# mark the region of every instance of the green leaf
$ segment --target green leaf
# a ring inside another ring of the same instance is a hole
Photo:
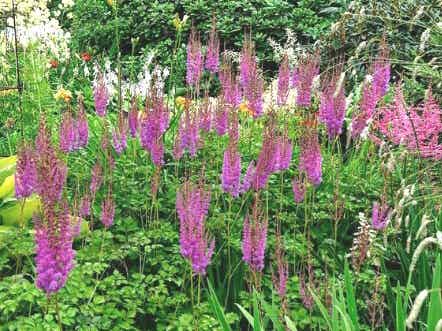
[[[433,290],[430,295],[430,300],[427,319],[428,330],[432,331],[435,330],[436,326],[438,322],[442,317],[442,304],[441,291],[440,289],[442,285],[442,281],[441,277],[442,273],[442,255],[439,253],[433,275],[432,288]]]
[[[352,278],[351,273],[349,269],[348,261],[346,259],[344,267],[344,275],[346,294],[346,300],[350,317],[351,319],[354,330],[359,331],[358,315],[356,302],[353,285],[352,282]]]
[[[402,295],[400,289],[399,283],[398,282],[396,289],[396,331],[405,331],[406,329],[404,308],[402,300]]]
[[[290,331],[298,331],[294,322],[287,316],[284,317],[284,318],[288,328],[289,328]]]
[[[231,331],[230,325],[227,321],[224,311],[220,304],[215,292],[210,282],[211,281],[208,281],[209,293],[209,302],[213,312],[214,312],[223,329],[223,331]]]

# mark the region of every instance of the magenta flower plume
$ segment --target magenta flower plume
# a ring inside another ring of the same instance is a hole
[[[381,204],[381,206],[378,202],[374,202],[373,204],[372,215],[372,225],[375,230],[384,230],[388,223],[391,215],[391,211],[387,204]]]
[[[192,270],[197,274],[204,275],[209,264],[214,250],[214,240],[209,240],[208,236],[205,229],[204,221],[207,214],[210,202],[210,192],[189,182],[185,182],[181,188],[177,193],[176,204],[176,208],[180,223],[180,249],[182,256],[190,262],[192,266]]]
[[[73,151],[75,149],[76,141],[76,126],[74,120],[70,111],[66,111],[63,115],[62,120],[60,125],[59,138],[60,150],[66,153]]]
[[[272,272],[272,281],[274,286],[277,291],[278,295],[280,296],[281,300],[285,300],[287,289],[287,282],[289,274],[288,263],[286,259],[282,239],[278,229],[277,229],[275,252],[274,257],[276,261],[276,272]]]
[[[267,220],[262,220],[258,210],[254,209],[252,219],[247,214],[244,220],[243,231],[242,249],[243,261],[255,272],[261,272],[264,267],[265,252],[267,236],[267,227],[268,225]]]
[[[439,137],[442,132],[442,123],[441,110],[430,92],[427,99],[424,104],[417,107],[408,107],[405,103],[404,97],[400,85],[396,89],[393,103],[379,109],[378,113],[374,120],[374,126],[375,130],[394,144],[404,146],[411,151],[419,152],[421,157],[431,157],[438,160],[442,159],[442,145],[439,141]]]
[[[198,86],[203,70],[203,57],[201,47],[201,43],[199,38],[194,28],[192,28],[187,47],[187,53],[186,76],[186,83],[190,86]]]
[[[285,105],[287,101],[289,89],[290,81],[290,73],[289,62],[287,54],[285,54],[282,60],[279,68],[278,77],[278,83],[277,104],[280,106]]]
[[[102,207],[101,216],[101,221],[105,228],[107,229],[112,225],[114,221],[115,211],[115,205],[111,193],[109,193],[103,201],[101,207]]]
[[[34,151],[30,145],[25,143],[20,148],[18,152],[16,168],[15,177],[15,195],[17,199],[29,197],[33,193],[35,189],[37,180],[36,157]]]
[[[86,194],[81,198],[79,212],[79,216],[82,217],[90,216],[91,212],[91,198],[89,194]]]
[[[224,155],[221,178],[222,188],[224,192],[229,193],[234,197],[238,197],[240,188],[241,164],[241,158],[236,143],[229,143],[228,147],[224,153]]]
[[[209,41],[207,46],[207,50],[205,64],[205,68],[214,75],[217,71],[218,73],[219,65],[219,52],[220,44],[217,33],[216,28],[216,23],[215,18],[212,23],[212,26],[209,37]]]
[[[342,127],[346,109],[346,102],[344,88],[344,82],[338,78],[340,76],[334,76],[331,81],[327,83],[325,88],[322,92],[320,100],[319,116],[319,120],[326,125],[329,138],[331,140],[340,135],[342,131]]]
[[[103,170],[100,164],[100,163],[97,162],[93,167],[91,173],[91,178],[90,187],[91,195],[95,197],[96,193],[101,186],[103,181]]]
[[[136,137],[138,130],[139,126],[138,115],[138,109],[136,101],[136,97],[133,97],[131,101],[131,108],[128,115],[128,122],[130,133],[130,134],[133,138]]]
[[[84,106],[80,108],[79,113],[78,113],[76,126],[77,134],[77,147],[79,148],[87,146],[89,137],[89,130],[87,116],[85,111]]]
[[[35,190],[37,194],[39,194],[43,202],[49,206],[52,206],[58,202],[61,198],[63,189],[66,182],[67,174],[67,167],[65,163],[57,157],[56,151],[51,144],[51,137],[44,118],[42,118],[40,122],[39,132],[36,141],[36,160],[37,178]]]
[[[65,285],[68,276],[74,265],[73,261],[75,256],[75,252],[72,247],[73,237],[68,207],[66,202],[62,202],[59,210],[48,213],[44,219],[38,218],[35,221],[36,263],[36,270],[37,274],[36,283],[37,287],[45,291],[48,296],[57,292]]]
[[[93,91],[94,97],[95,109],[98,116],[103,117],[105,116],[107,111],[107,107],[109,103],[109,92],[105,82],[103,74],[99,72],[95,80],[94,81],[94,87]]]
[[[220,105],[217,110],[215,120],[215,126],[216,132],[219,136],[223,135],[227,132],[228,126],[228,113],[228,109],[229,108],[224,105]]]
[[[378,100],[383,97],[386,93],[388,89],[390,79],[390,75],[391,67],[390,69],[389,49],[385,39],[382,39],[379,51],[371,69],[373,78],[372,83],[373,89],[373,93]]]
[[[174,155],[177,160],[183,155],[185,149],[188,151],[191,157],[195,157],[197,151],[199,147],[199,142],[200,138],[199,133],[199,121],[197,115],[199,114],[196,112],[190,112],[189,106],[187,104],[185,110],[181,117],[177,135],[176,138],[174,150]]]
[[[249,164],[243,178],[241,185],[240,192],[241,194],[245,193],[249,191],[252,185],[255,175],[255,170],[256,170],[255,166],[255,162],[252,160]]]
[[[234,76],[232,70],[232,66],[229,60],[225,57],[224,63],[219,73],[219,77],[221,85],[221,94],[223,102],[232,107],[236,107],[240,105],[241,101],[241,92],[239,82],[239,78]]]
[[[150,95],[150,100],[146,100],[146,107],[140,122],[140,141],[142,146],[146,151],[150,152],[153,163],[159,165],[163,163],[162,161],[164,152],[164,147],[162,141],[163,134],[165,133],[169,125],[169,121],[170,115],[167,107],[164,103],[162,95],[159,95],[154,93]]]
[[[253,43],[247,39],[243,45],[240,62],[240,81],[244,97],[247,99],[249,108],[253,112],[253,116],[256,118],[263,114],[263,79],[258,69]]]
[[[275,138],[274,151],[275,149],[274,166],[273,172],[286,170],[289,168],[292,156],[293,145],[291,141],[288,137],[287,132],[280,136]]]
[[[114,129],[112,133],[112,144],[117,154],[120,155],[127,147],[127,126],[126,121],[120,112],[118,124],[118,128]]]
[[[299,71],[296,67],[292,69],[290,80],[290,84],[292,88],[297,88],[299,79]]]
[[[295,177],[292,181],[292,188],[294,196],[294,199],[295,203],[300,203],[304,200],[306,189],[305,183],[298,177]]]
[[[311,54],[301,61],[297,73],[298,73],[297,86],[297,93],[296,104],[301,107],[310,107],[311,103],[311,94],[313,81],[315,77],[319,74],[319,57],[318,53],[314,53],[316,54]]]
[[[199,129],[208,132],[211,130],[212,126],[212,104],[209,100],[208,96],[207,95],[204,99],[202,106],[198,108],[199,125]]]
[[[301,139],[301,149],[299,159],[299,171],[305,174],[307,178],[310,183],[316,186],[320,184],[322,180],[322,159],[320,147],[316,130],[307,130],[304,135]]]

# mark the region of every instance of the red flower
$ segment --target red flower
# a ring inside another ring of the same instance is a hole
[[[55,69],[58,67],[59,63],[56,59],[51,59],[49,62],[50,68]]]
[[[80,53],[82,54],[80,55],[83,61],[88,62],[92,59],[92,56],[87,52],[82,52],[84,53]]]

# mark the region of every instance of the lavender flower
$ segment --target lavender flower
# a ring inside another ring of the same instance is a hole
[[[79,213],[80,217],[83,217],[90,216],[91,212],[91,196],[90,198],[89,194],[85,194],[82,198],[80,202],[80,206]]]
[[[301,150],[299,158],[299,169],[301,173],[303,172],[306,174],[308,181],[312,184],[316,186],[320,184],[322,180],[322,159],[318,137],[316,130],[308,130],[305,134],[301,139]]]
[[[214,249],[214,240],[210,241],[206,232],[204,224],[205,215],[207,215],[210,201],[210,192],[206,191],[201,187],[196,186],[189,182],[185,182],[181,189],[177,193],[176,204],[176,208],[180,223],[180,250],[183,257],[189,260],[195,273],[202,275],[206,274],[206,269],[211,259]]]
[[[95,196],[96,192],[97,192],[101,185],[103,180],[102,176],[103,174],[103,170],[100,164],[97,162],[93,167],[91,173],[91,178],[90,189],[92,196]]]
[[[203,69],[203,57],[201,49],[201,44],[196,32],[194,28],[192,28],[187,47],[187,54],[186,77],[186,83],[190,86],[198,86],[202,73]]]
[[[294,196],[294,199],[295,203],[300,203],[304,200],[306,188],[304,183],[303,182],[299,177],[295,177],[292,181],[292,188]]]
[[[252,160],[249,164],[245,174],[244,175],[240,190],[240,193],[246,193],[251,188],[255,174],[255,162]]]
[[[74,120],[70,111],[66,111],[63,115],[60,127],[59,137],[60,145],[60,150],[66,153],[73,151],[75,147],[76,135],[75,130],[76,132],[75,124]]]
[[[105,228],[107,229],[113,224],[115,212],[115,205],[110,192],[102,203],[101,208],[102,206],[101,217],[101,221]]]
[[[340,76],[335,76],[327,85],[321,95],[321,101],[319,111],[319,120],[327,126],[328,135],[330,140],[333,139],[341,134],[346,108],[346,101],[344,91],[344,84],[342,79],[337,78]]]
[[[243,256],[243,261],[250,267],[252,271],[257,272],[261,272],[264,267],[264,263],[265,251],[267,236],[267,220],[262,221],[258,215],[258,211],[255,204],[253,213],[252,221],[247,214],[244,221],[243,230],[242,250]]]
[[[224,107],[220,106],[216,114],[215,123],[216,131],[219,136],[223,135],[227,132],[228,124],[228,112],[226,107]]]
[[[36,246],[36,268],[37,274],[36,283],[37,287],[45,291],[48,296],[59,291],[65,284],[68,276],[74,265],[73,262],[75,256],[75,252],[72,247],[72,243],[73,239],[69,213],[66,202],[62,202],[60,211],[52,213],[48,213],[49,218],[44,220],[37,218],[35,222],[36,226],[35,238]]]
[[[219,61],[219,41],[216,30],[216,23],[215,18],[212,23],[212,28],[210,32],[209,40],[207,48],[207,53],[206,55],[205,68],[214,75],[217,71],[218,73]]]
[[[15,176],[15,195],[17,199],[29,197],[33,193],[35,189],[37,177],[37,172],[36,165],[35,154],[31,146],[27,144],[23,144],[19,150],[17,160]]]
[[[88,122],[86,113],[84,109],[84,106],[80,106],[80,109],[77,118],[76,128],[77,134],[77,146],[80,147],[85,147],[88,143],[89,133]],[[81,105],[82,105],[82,100],[80,104]]]
[[[391,211],[389,207],[385,204],[379,205],[378,201],[373,203],[372,218],[372,227],[376,230],[383,230],[385,229],[387,225],[391,215]]]
[[[240,185],[241,167],[241,158],[239,153],[237,149],[237,145],[234,143],[230,143],[228,147],[224,153],[224,157],[222,169],[222,174],[221,178],[222,186],[223,191],[229,193],[234,197],[238,197],[239,193]]]
[[[289,89],[290,77],[290,71],[288,57],[286,53],[283,58],[279,68],[278,79],[278,83],[277,104],[280,106],[285,105],[287,101]]]
[[[311,95],[312,85],[314,77],[319,74],[319,58],[318,53],[308,55],[300,64],[298,69],[297,90],[297,97],[296,102],[298,106],[303,107],[310,107],[311,103]]]
[[[106,115],[108,103],[109,103],[109,92],[105,82],[103,74],[99,71],[97,77],[94,83],[94,97],[95,109],[98,116],[103,117]]]

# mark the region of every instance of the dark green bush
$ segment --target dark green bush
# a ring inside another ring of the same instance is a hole
[[[146,0],[121,1],[118,6],[118,17],[104,0],[78,1],[73,9],[74,19],[64,22],[71,29],[74,49],[81,51],[89,48],[95,53],[114,57],[116,53],[116,29],[118,25],[120,37],[120,45],[123,57],[131,54],[138,55],[146,51],[156,50],[158,61],[168,66],[171,61],[171,53],[175,40],[175,30],[172,21],[177,13],[182,17],[185,13],[190,18],[184,32],[185,37],[192,22],[200,32],[204,41],[210,29],[212,15],[215,15],[220,36],[222,48],[239,50],[245,33],[251,30],[257,49],[257,54],[262,61],[265,70],[275,70],[275,65],[271,48],[268,43],[268,37],[284,44],[286,36],[286,29],[290,28],[296,33],[299,41],[304,44],[313,42],[322,35],[343,8],[345,1],[330,2],[323,0],[307,1],[263,0],[235,0],[231,1],[199,0],[156,1]],[[186,37],[180,45],[178,75],[183,75],[185,62],[184,58]],[[132,45],[136,37],[138,43]]]

